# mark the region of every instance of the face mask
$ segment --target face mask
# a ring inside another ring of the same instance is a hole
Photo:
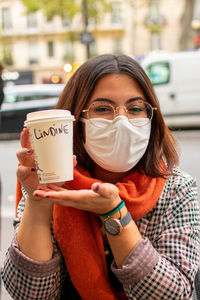
[[[110,120],[97,118],[91,122],[89,119],[81,118],[81,121],[85,123],[86,137],[86,141],[84,145],[86,151],[96,164],[97,164],[104,169],[113,172],[123,172],[127,171],[131,169],[137,164],[144,154],[147,148],[150,136],[151,128],[151,122],[148,123],[142,126],[133,126],[128,118],[124,116],[117,116],[114,120]],[[138,123],[142,121],[142,119],[138,119]]]

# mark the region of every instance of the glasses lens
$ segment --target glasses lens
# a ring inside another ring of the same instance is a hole
[[[146,124],[151,120],[153,113],[153,111],[151,105],[143,101],[137,100],[128,105],[127,108],[127,113],[128,117],[132,124],[138,126],[142,126]]]
[[[113,120],[115,114],[114,110],[112,106],[106,102],[103,101],[93,102],[92,104],[89,108],[88,114],[90,119],[97,118],[101,118],[111,120]]]

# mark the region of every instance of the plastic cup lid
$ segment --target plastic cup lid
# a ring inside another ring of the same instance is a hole
[[[67,119],[73,121],[74,121],[74,116],[70,114],[72,113],[70,111],[61,109],[54,109],[50,110],[45,110],[28,113],[26,117],[25,123],[41,121],[47,120],[58,119]]]

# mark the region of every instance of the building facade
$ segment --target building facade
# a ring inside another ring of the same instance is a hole
[[[8,71],[5,75],[6,79],[16,78],[23,72],[29,72],[33,83],[43,83],[51,81],[56,82],[66,82],[71,73],[87,58],[86,45],[80,42],[80,35],[83,31],[83,24],[82,15],[78,14],[72,19],[56,16],[49,20],[42,11],[26,14],[25,8],[20,0],[0,0],[0,59],[4,64]],[[179,51],[179,43],[181,32],[181,19],[183,15],[186,0],[111,0],[111,10],[103,15],[100,22],[96,24],[93,19],[89,19],[87,30],[91,33],[94,40],[90,45],[90,55],[96,55],[106,53],[122,53],[133,56],[139,59],[150,51],[154,50]],[[190,45],[192,48],[192,36]]]

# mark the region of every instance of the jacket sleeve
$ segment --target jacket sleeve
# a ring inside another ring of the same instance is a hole
[[[65,272],[64,263],[59,250],[56,245],[56,243],[54,240],[54,253],[52,259],[47,262],[39,262],[29,258],[22,253],[19,248],[15,231],[15,235],[11,244],[7,252],[3,267],[1,271],[1,275],[4,285],[6,289],[13,299],[35,300],[42,299],[49,300],[58,299],[61,292],[62,283],[64,279]],[[13,222],[17,230],[23,210],[25,201],[25,194],[24,194],[18,208],[18,218]]]
[[[139,242],[126,259],[121,269],[118,270],[114,262],[112,266],[112,270],[124,286],[124,289],[129,299],[148,300],[146,299],[158,300],[191,299],[194,283],[195,276],[197,272],[199,264],[200,226],[199,208],[197,198],[197,194],[196,183],[190,178],[181,179],[177,177],[176,184],[167,184],[156,208],[152,214],[151,219],[146,227],[145,235],[149,237],[144,238]]]

